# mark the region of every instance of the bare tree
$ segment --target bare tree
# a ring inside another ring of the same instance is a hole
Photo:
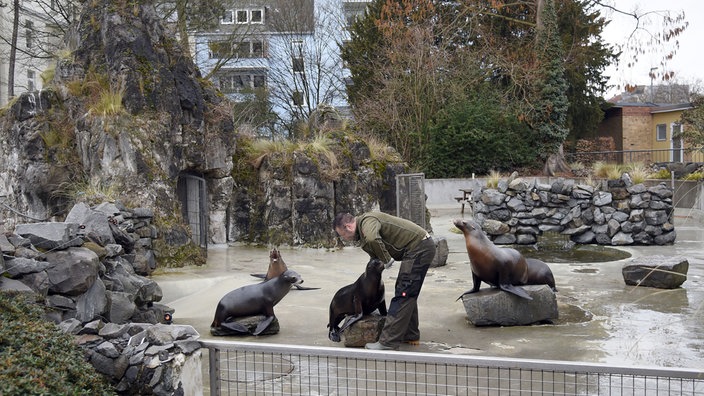
[[[20,9],[20,0],[13,0],[13,27],[10,45],[10,50],[8,70],[8,99],[14,98],[15,74],[15,66],[17,50],[18,32]]]
[[[642,9],[639,5],[630,10],[625,9],[613,0],[592,0],[611,15],[620,15],[632,22],[628,33],[621,42],[614,43],[621,54],[616,67],[634,68],[644,56],[649,55],[659,58],[659,67],[650,70],[650,78],[668,81],[675,77],[675,73],[667,64],[675,57],[679,48],[678,38],[687,28],[689,24],[685,17],[684,11],[680,10],[661,9],[655,10]],[[635,85],[627,83],[623,88],[627,91],[636,89]]]
[[[76,20],[80,4],[76,1],[70,0],[44,0],[22,1],[14,0],[12,4],[12,33],[9,38],[4,36],[0,38],[9,50],[8,57],[8,100],[14,96],[17,84],[16,73],[19,66],[29,69],[39,69],[42,64],[47,65],[49,61],[56,58],[60,49],[66,45],[65,38]]]
[[[289,136],[306,138],[305,130],[300,130],[297,126],[304,122],[319,105],[325,103],[335,106],[346,101],[345,86],[342,73],[342,65],[339,54],[339,47],[342,42],[345,23],[341,10],[334,7],[336,2],[314,2],[310,0],[279,0],[272,5],[269,20],[271,35],[272,54],[276,59],[271,59],[268,78],[269,93],[273,103],[279,110],[280,122],[289,132]]]

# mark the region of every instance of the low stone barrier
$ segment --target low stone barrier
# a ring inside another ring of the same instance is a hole
[[[574,180],[560,178],[548,185],[531,180],[515,177],[500,181],[496,189],[484,189],[472,197],[472,207],[475,219],[480,224],[495,244],[534,244],[543,232],[558,232],[569,236],[573,242],[581,244],[622,245],[665,245],[674,243],[676,236],[674,224],[673,190],[663,183],[648,188],[641,184],[634,184],[626,173],[620,179],[604,181],[597,187],[584,184],[575,184]]]

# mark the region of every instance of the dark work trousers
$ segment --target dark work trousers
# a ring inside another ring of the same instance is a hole
[[[395,286],[395,293],[389,305],[388,311],[383,329],[379,338],[381,344],[394,347],[398,346],[401,342],[417,340],[420,338],[417,300],[427,272],[435,256],[436,248],[433,238],[427,238],[420,242],[414,250],[406,253],[401,263]]]

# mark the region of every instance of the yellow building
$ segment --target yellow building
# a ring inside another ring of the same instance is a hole
[[[628,103],[618,102],[605,111],[605,117],[599,127],[598,136],[612,138],[616,151],[622,152],[622,162],[627,162],[631,159],[649,162],[704,162],[704,156],[701,151],[693,151],[688,149],[679,134],[684,126],[680,122],[682,112],[692,108],[692,103],[667,105],[647,103]]]

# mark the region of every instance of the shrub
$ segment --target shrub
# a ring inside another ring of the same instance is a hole
[[[430,140],[423,161],[423,169],[428,177],[438,178],[455,177],[465,177],[474,173],[480,175],[487,174],[492,169],[506,172],[526,166],[533,167],[536,156],[533,133],[527,124],[521,121],[519,117],[495,99],[487,97],[471,98],[451,105],[441,111],[429,127]]]
[[[32,302],[26,295],[13,293],[0,292],[0,394],[8,396],[13,395],[111,395],[115,393],[102,375],[98,374],[92,366],[85,360],[81,348],[74,343],[71,336],[62,332],[56,325],[43,319],[44,313],[40,306]]]
[[[699,171],[688,174],[685,178],[684,176],[683,180],[694,181],[699,181],[704,180],[704,172]]]
[[[670,179],[671,177],[671,172],[667,169],[660,169],[659,171],[649,174],[648,178],[653,179]]]
[[[625,166],[625,171],[629,173],[631,179],[635,184],[639,184],[646,180],[650,172],[644,164],[640,163],[631,163],[626,165]]]
[[[488,175],[486,179],[486,186],[489,188],[497,188],[499,182],[502,178],[502,174],[498,171],[494,170],[491,170]]]

